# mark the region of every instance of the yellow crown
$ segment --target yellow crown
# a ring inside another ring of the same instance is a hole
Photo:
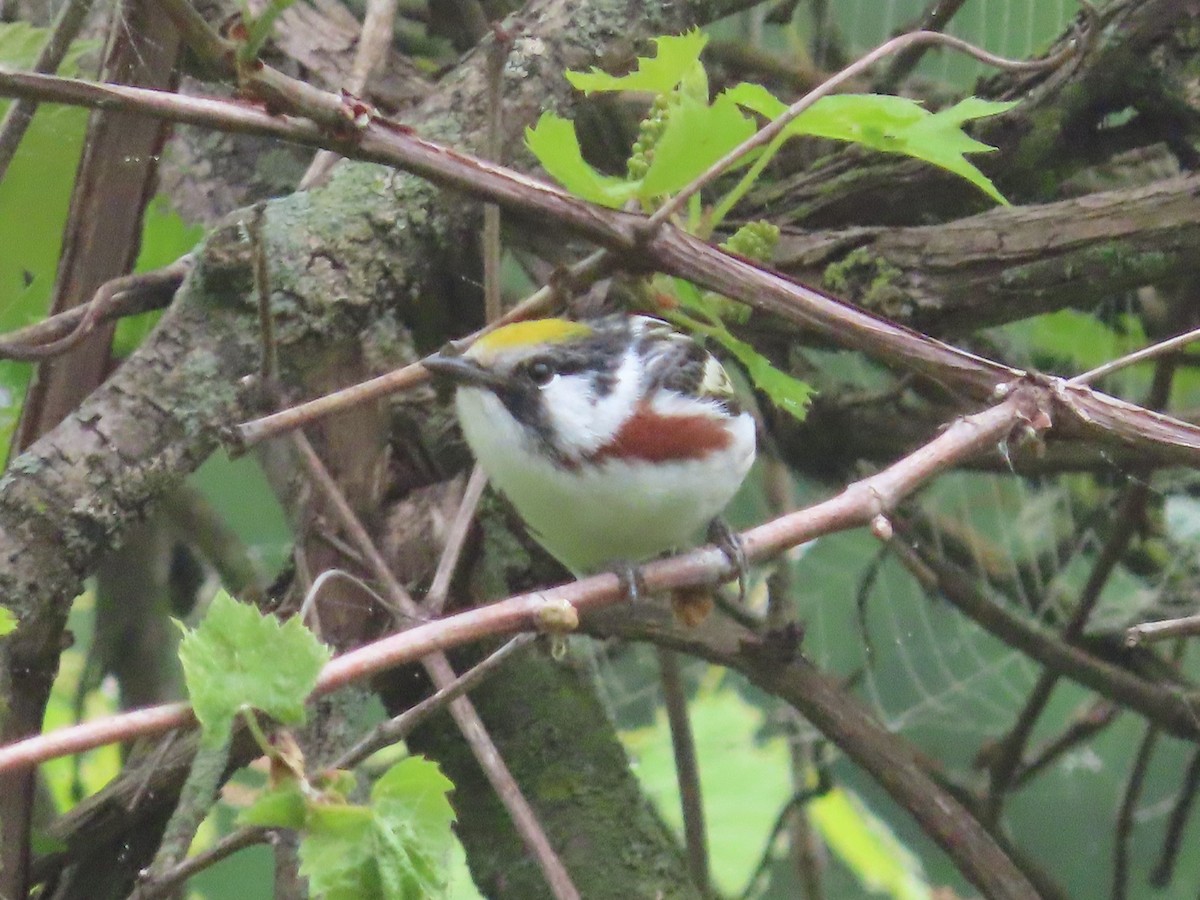
[[[559,318],[546,318],[509,324],[479,338],[472,347],[472,351],[480,351],[489,354],[504,350],[565,342],[573,339],[585,337],[592,333],[592,328],[586,324]]]

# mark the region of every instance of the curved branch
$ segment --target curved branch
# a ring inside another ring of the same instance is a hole
[[[669,612],[655,606],[634,616],[626,609],[619,614],[594,617],[585,622],[585,630],[595,636],[647,641],[739,671],[756,685],[795,707],[804,717],[877,781],[945,851],[967,878],[989,898],[1036,898],[1039,894],[974,816],[924,772],[914,750],[902,739],[886,731],[859,703],[833,680],[808,663],[786,639],[772,641],[776,634],[758,635],[732,623],[712,618],[698,627],[688,628],[674,622]]]

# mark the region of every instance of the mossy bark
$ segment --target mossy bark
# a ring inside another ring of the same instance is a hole
[[[592,686],[589,673],[571,661],[555,662],[541,649],[511,662],[471,697],[583,897],[589,900],[625,900],[642,897],[675,900],[701,897],[689,877],[681,850],[641,793],[616,734]],[[504,810],[448,716],[443,716],[409,740],[410,747],[437,759],[456,786],[454,797],[459,829],[476,883],[488,897],[530,900],[551,896],[535,861],[525,851]]]

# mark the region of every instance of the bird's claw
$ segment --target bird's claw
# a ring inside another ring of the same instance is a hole
[[[637,565],[627,561],[621,561],[613,564],[613,571],[618,579],[624,598],[630,603],[639,603],[646,590],[645,582],[640,569]]]
[[[741,538],[721,518],[715,518],[709,524],[707,537],[709,542],[721,550],[728,560],[736,576],[738,587],[738,603],[743,604],[747,594],[747,585],[749,566]]]

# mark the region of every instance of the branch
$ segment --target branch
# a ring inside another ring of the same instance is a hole
[[[542,182],[419,137],[379,117],[372,118],[350,140],[327,137],[316,125],[231,104],[116,86],[103,86],[41,76],[12,74],[0,69],[0,93],[49,90],[62,102],[133,104],[181,121],[205,124],[236,123],[245,131],[316,146],[327,146],[351,157],[394,165],[438,183],[488,199],[515,213],[548,219],[605,247],[665,273],[675,275],[818,332],[844,348],[858,350],[983,400],[1024,373],[956,348],[836,300],[830,296],[726,253],[674,228],[664,226],[649,238],[643,235],[643,217],[594,207]],[[1077,385],[1058,385],[1049,416],[1066,434],[1135,445],[1170,459],[1194,463],[1200,459],[1200,429]]]
[[[90,301],[50,316],[36,323],[0,336],[0,358],[27,361],[35,361],[61,354],[75,346],[97,325],[167,306],[192,266],[192,256],[187,255],[157,271],[120,276],[105,283],[97,290]]]
[[[831,499],[752,529],[741,535],[748,561],[765,559],[826,533],[871,524],[937,473],[1005,438],[1035,398],[1020,392],[997,406],[957,421],[926,446],[878,474],[850,485]],[[409,629],[339,656],[324,667],[314,697],[438,651],[487,637],[546,627],[558,628],[567,605],[582,613],[613,604],[626,595],[617,575],[609,573],[518,596]],[[168,704],[62,729],[0,748],[0,773],[139,735],[148,736],[191,724],[191,713],[186,704]],[[733,576],[727,554],[714,546],[642,566],[644,584],[649,593],[709,585]]]
[[[973,815],[925,773],[912,748],[902,739],[888,732],[851,696],[785,644],[773,640],[779,633],[761,635],[713,618],[696,628],[685,628],[670,620],[669,615],[656,608],[644,615],[632,616],[628,610],[587,622],[587,631],[597,636],[649,641],[739,671],[761,688],[789,703],[875,780],[938,843],[968,880],[990,898],[1035,898],[1039,895]]]
[[[920,548],[912,549],[903,540],[892,544],[893,551],[926,590],[939,593],[965,615],[1005,643],[1048,668],[1138,713],[1173,736],[1194,741],[1200,738],[1200,695],[1171,684],[1161,686],[1146,681],[1120,667],[1104,661],[1030,624],[982,595],[962,571]],[[897,534],[906,534],[903,526],[897,525]]]
[[[417,727],[432,715],[441,710],[452,700],[464,694],[480,684],[516,653],[527,647],[533,639],[533,635],[518,635],[481,662],[456,678],[451,684],[423,700],[405,712],[381,723],[328,766],[333,769],[353,769],[374,752],[403,740]],[[212,847],[180,862],[154,878],[152,882],[144,881],[139,887],[139,900],[149,900],[168,895],[185,881],[235,852],[248,846],[268,840],[271,829],[250,826],[241,828],[225,836]]]
[[[1200,177],[1188,174],[1147,184],[1037,205],[1002,207],[934,226],[853,228],[841,230],[810,230],[782,235],[775,257],[776,266],[802,281],[837,284],[839,294],[918,329],[942,336],[964,334],[982,328],[1097,300],[1097,294],[1113,296],[1152,283],[1171,283],[1189,272],[1200,249]]]

